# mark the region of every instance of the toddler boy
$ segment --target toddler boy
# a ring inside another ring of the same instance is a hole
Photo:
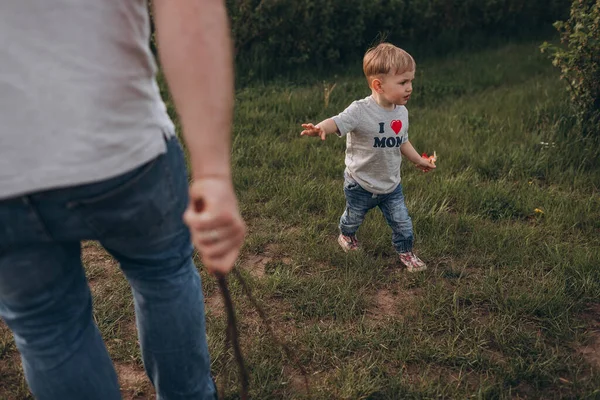
[[[401,182],[400,168],[403,155],[425,173],[435,168],[435,164],[420,156],[408,139],[408,112],[405,106],[411,97],[416,64],[412,56],[405,51],[389,43],[382,43],[367,51],[363,59],[363,69],[372,94],[363,99],[355,101],[342,112],[315,125],[311,123],[303,124],[301,135],[318,136],[324,141],[327,134],[335,133],[340,137],[346,136],[345,178],[344,189],[347,207],[340,219],[338,242],[345,252],[359,249],[356,233],[367,212],[376,206],[380,208],[387,222],[392,229],[392,243],[399,255],[400,261],[410,273],[427,269],[425,263],[413,253],[413,227],[404,199]]]

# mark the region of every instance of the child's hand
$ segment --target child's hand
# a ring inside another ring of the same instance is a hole
[[[307,123],[309,124],[304,124],[300,125],[305,129],[301,132],[301,136],[318,136],[323,140],[325,140],[326,136],[326,134],[325,130],[321,127],[317,125],[311,124],[313,123]]]
[[[426,153],[425,154],[424,152],[419,161],[416,165],[416,167],[420,169],[424,172],[428,172],[431,170],[436,168],[435,163],[437,159],[437,156],[434,151],[434,155],[428,157]]]
[[[421,159],[417,165],[415,166],[424,172],[428,172],[436,168],[436,166],[425,159]]]

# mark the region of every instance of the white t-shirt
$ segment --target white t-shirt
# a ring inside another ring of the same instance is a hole
[[[368,96],[349,105],[343,112],[332,118],[336,124],[341,136],[346,136],[346,155],[345,160],[346,172],[366,190],[375,194],[385,194],[393,192],[401,182],[400,169],[402,158],[400,150],[400,145],[408,141],[408,112],[405,106],[397,106],[392,110],[387,110],[378,105],[372,97]]]
[[[167,113],[155,80],[156,63],[149,47],[150,26],[146,0],[11,0],[0,2],[0,199],[12,197],[42,190],[93,182],[116,176],[140,165],[165,151],[164,135],[174,135],[174,126]]]

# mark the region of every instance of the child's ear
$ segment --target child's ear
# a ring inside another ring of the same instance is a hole
[[[372,80],[372,89],[379,93],[383,92],[382,91],[382,86],[381,88],[382,83],[380,79],[376,78]]]

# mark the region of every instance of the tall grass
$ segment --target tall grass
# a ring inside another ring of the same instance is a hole
[[[411,275],[400,268],[391,244],[391,231],[377,209],[368,215],[358,234],[363,251],[346,255],[336,244],[337,224],[345,205],[342,186],[345,142],[330,136],[325,142],[299,136],[301,122],[315,122],[342,111],[353,100],[368,95],[366,83],[355,67],[349,73],[306,82],[279,81],[242,87],[237,90],[232,155],[235,185],[249,233],[238,264],[270,318],[278,336],[288,342],[309,374],[313,399],[426,399],[600,398],[599,364],[580,350],[600,342],[597,331],[600,324],[600,210],[598,149],[572,131],[565,92],[556,72],[538,52],[536,44],[511,45],[477,53],[466,53],[418,63],[416,86],[410,105],[410,138],[418,151],[438,152],[438,169],[425,175],[406,162],[402,167],[403,185],[416,236],[416,251],[429,265],[427,272]],[[229,280],[238,314],[243,350],[250,373],[252,399],[307,399],[299,372],[270,337],[235,279]],[[95,292],[96,317],[115,361],[140,363],[135,336],[126,336],[126,328],[132,321],[131,296],[121,274],[99,274],[88,264],[88,272],[107,289]],[[208,305],[208,338],[216,380],[226,388],[226,399],[238,399],[236,367],[231,352],[224,350],[225,314],[211,302],[219,295],[214,279],[202,272]],[[22,379],[15,368],[9,381],[16,399],[25,398]],[[0,343],[0,363],[7,363],[15,348],[4,338]]]
[[[390,242],[391,232],[379,212],[371,212],[358,233],[364,252],[347,256],[336,246],[337,223],[344,207],[342,180],[345,141],[330,137],[324,142],[299,137],[300,122],[316,122],[341,111],[353,100],[369,94],[364,77],[353,73],[307,84],[282,81],[245,87],[237,93],[233,154],[235,184],[251,231],[239,267],[246,268],[249,255],[259,253],[272,260],[263,278],[250,278],[279,330],[287,336],[310,371],[317,398],[546,398],[599,396],[600,376],[576,352],[589,338],[590,321],[581,318],[585,309],[600,297],[600,176],[597,147],[588,149],[570,129],[569,105],[557,74],[533,45],[524,44],[418,63],[416,85],[409,109],[411,124],[409,135],[418,151],[438,152],[438,170],[424,175],[406,163],[402,170],[404,190],[416,233],[416,250],[431,268],[424,274],[413,276],[400,270]],[[245,348],[253,374],[252,387],[256,398],[304,398],[297,386],[290,385],[291,361],[284,358],[265,334],[264,326],[249,321]],[[240,295],[237,299],[241,321],[253,319],[250,305]],[[392,305],[381,317],[377,296],[386,293]],[[214,361],[217,371],[224,367],[224,356]],[[323,90],[336,84],[334,92]]]

